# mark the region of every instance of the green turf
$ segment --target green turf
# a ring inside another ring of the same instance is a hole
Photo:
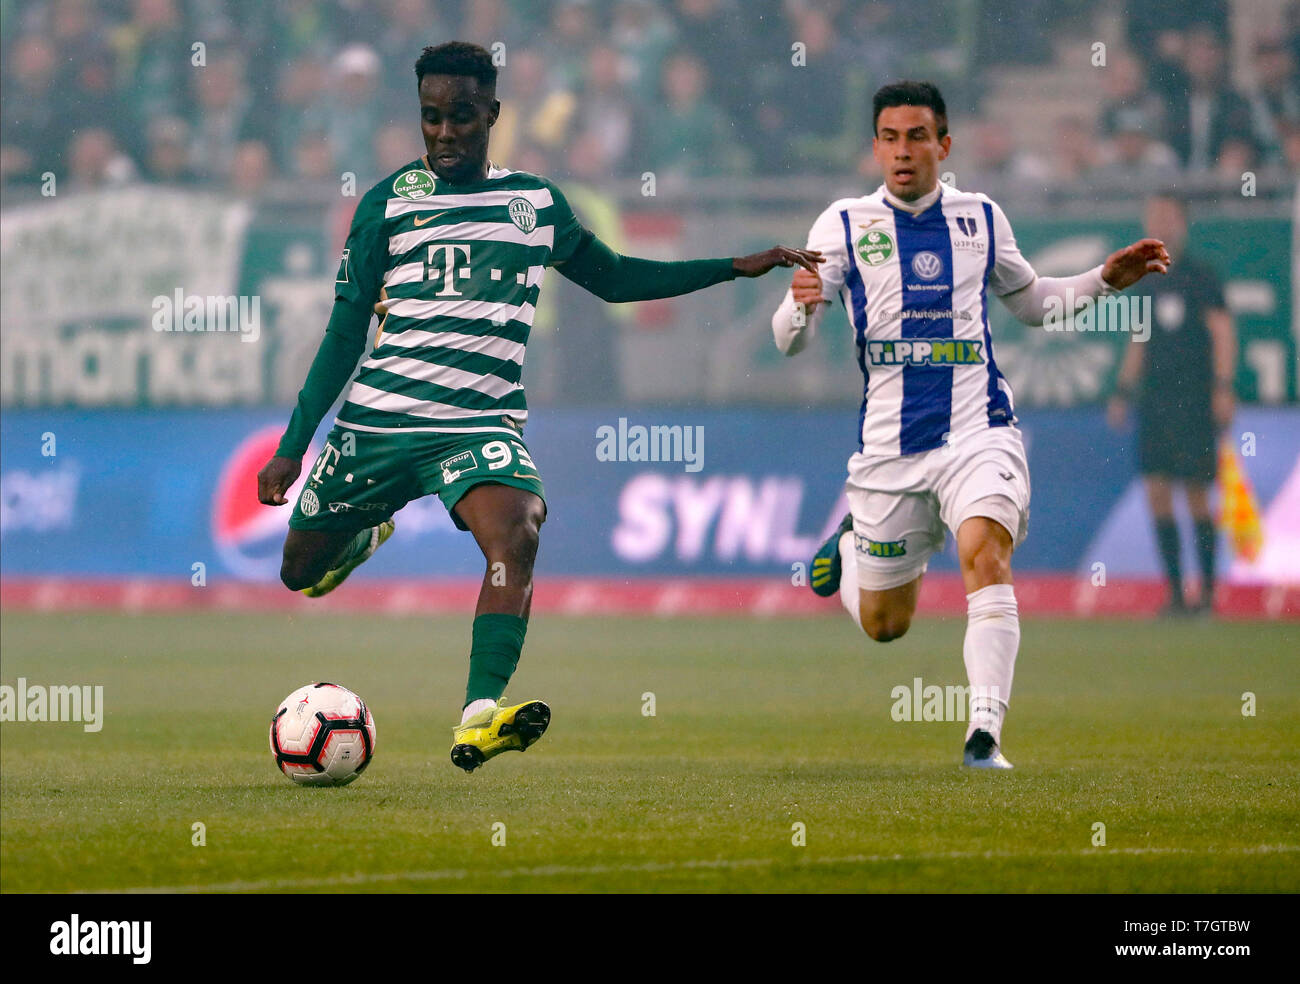
[[[964,724],[894,722],[890,692],[898,684],[963,684],[960,619],[920,620],[905,639],[886,645],[870,643],[843,619],[536,619],[511,696],[546,698],[555,710],[551,732],[527,755],[506,754],[472,776],[453,769],[447,755],[463,689],[469,619],[252,616],[6,615],[1,622],[4,683],[103,684],[107,709],[103,732],[88,735],[76,724],[4,723],[0,761],[0,889],[10,892],[162,888],[357,891],[1300,891],[1300,628],[1294,624],[1026,621],[1004,750],[1017,767],[1011,774],[972,774],[958,768]],[[351,787],[319,790],[296,788],[278,773],[267,749],[267,720],[282,696],[311,679],[331,679],[361,692],[377,716],[378,748],[373,767]],[[1241,715],[1244,691],[1256,693],[1257,716]],[[1106,824],[1106,847],[1092,847],[1093,823]],[[191,845],[193,823],[206,824],[206,846]],[[806,847],[791,844],[794,823],[806,825]],[[505,823],[506,845],[491,844],[495,822]],[[655,694],[656,716],[641,714],[646,692]]]

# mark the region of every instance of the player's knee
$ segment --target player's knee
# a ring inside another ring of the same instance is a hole
[[[526,565],[530,567],[536,555],[540,540],[540,523],[530,518],[523,520],[511,529],[507,537],[506,550],[508,556],[521,566]]]
[[[300,591],[313,585],[323,576],[323,572],[316,571],[311,563],[305,558],[286,555],[283,560],[280,572],[280,578],[285,587],[292,591]]]
[[[974,576],[976,583],[986,585],[1009,582],[1011,570],[1011,552],[1008,539],[1006,543],[998,539],[988,538],[980,541],[967,551],[963,551],[959,559],[964,573]]]
[[[540,539],[540,530],[544,517],[540,509],[525,508],[509,516],[494,533],[489,554],[515,567],[530,568],[536,555]]]
[[[300,591],[311,586],[316,581],[296,569],[282,566],[280,574],[280,578],[285,587],[292,591]]]
[[[887,610],[864,613],[861,620],[863,628],[872,639],[878,642],[887,642],[903,637],[910,627],[911,615],[905,612]]]
[[[992,546],[978,550],[968,558],[964,566],[976,579],[977,583],[986,585],[1008,583],[1010,579],[1010,560],[1003,552]]]

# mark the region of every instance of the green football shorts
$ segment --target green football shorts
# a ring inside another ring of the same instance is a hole
[[[497,432],[405,433],[360,431],[335,425],[328,435],[326,446],[313,464],[288,523],[293,529],[354,531],[374,526],[388,519],[410,501],[436,492],[459,529],[467,530],[453,507],[475,484],[496,483],[531,491],[545,501],[544,489],[536,467],[520,436]]]

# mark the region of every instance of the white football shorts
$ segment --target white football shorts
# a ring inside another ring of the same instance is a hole
[[[946,529],[955,534],[963,521],[976,515],[991,518],[1008,530],[1016,547],[1027,535],[1030,495],[1028,468],[1020,430],[1008,426],[982,429],[963,436],[942,447],[907,456],[875,456],[856,453],[849,458],[846,491],[852,515],[856,548],[858,582],[860,589],[880,591],[906,584],[926,571],[930,555],[943,548]]]

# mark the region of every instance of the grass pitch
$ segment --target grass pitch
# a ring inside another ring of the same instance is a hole
[[[509,697],[547,699],[555,713],[550,733],[526,755],[506,754],[469,776],[449,763],[450,732],[463,696],[470,619],[255,615],[8,615],[1,622],[4,684],[103,684],[106,723],[96,735],[73,723],[4,723],[0,758],[0,891],[526,891],[1215,892],[1300,890],[1300,629],[1295,624],[1026,621],[1004,749],[1017,768],[1011,774],[973,774],[959,769],[963,722],[897,722],[890,716],[895,686],[964,684],[961,619],[920,620],[902,641],[874,645],[842,619],[536,618]],[[343,683],[366,697],[377,719],[375,763],[355,784],[341,789],[298,789],[277,772],[267,747],[267,726],[276,704],[294,688],[317,678]],[[1255,693],[1256,716],[1242,716],[1243,693]],[[205,846],[194,846],[196,822],[204,825]]]

